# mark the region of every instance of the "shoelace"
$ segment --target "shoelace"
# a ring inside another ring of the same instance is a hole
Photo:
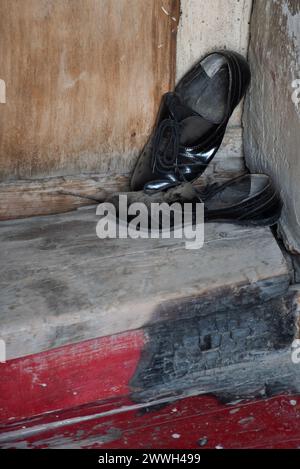
[[[174,167],[179,171],[178,164],[178,158],[180,137],[179,128],[179,124],[174,119],[168,118],[161,121],[155,133],[153,142],[152,155],[152,169],[154,173],[156,167],[161,171],[167,171]]]

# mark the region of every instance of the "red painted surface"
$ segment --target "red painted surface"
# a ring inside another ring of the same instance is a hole
[[[204,396],[184,399],[156,412],[141,415],[119,415],[113,422],[113,426],[122,429],[122,435],[120,439],[104,445],[108,448],[128,447],[133,448],[172,448],[177,449],[214,448],[218,446],[225,448],[267,448],[286,447],[295,448],[300,447],[300,399],[283,396],[262,401],[250,402],[232,406],[226,406],[219,403],[213,397]],[[204,446],[200,446],[200,441],[204,442],[208,440]],[[294,400],[297,402],[296,406],[290,405]],[[95,447],[102,447],[98,443]]]
[[[29,417],[51,411],[76,407],[86,403],[113,398],[118,398],[129,394],[128,384],[135,370],[140,358],[140,354],[146,340],[143,331],[134,331],[128,333],[86,341],[30,356],[9,361],[4,364],[0,364],[0,422],[16,420]]]
[[[183,399],[157,410],[153,409],[147,412],[135,410],[96,418],[87,422],[78,422],[67,425],[65,427],[42,431],[35,435],[0,445],[5,448],[18,447],[25,448],[100,448],[104,449],[125,448],[160,449],[200,449],[221,447],[226,448],[300,448],[300,398],[296,396],[283,396],[252,402],[246,402],[234,405],[221,405],[214,397],[204,396]],[[84,410],[81,416],[87,415]]]
[[[129,333],[85,342],[11,361],[0,367],[0,406],[1,410],[0,447],[43,448],[64,447],[73,448],[169,448],[173,449],[208,448],[222,447],[227,448],[300,448],[300,396],[280,396],[264,400],[246,401],[226,406],[210,396],[189,397],[157,408],[137,409],[138,405],[130,400],[129,382],[137,367],[142,349],[147,339],[143,332],[134,331]]]

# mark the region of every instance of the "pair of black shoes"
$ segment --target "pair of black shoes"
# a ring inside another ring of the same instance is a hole
[[[221,145],[230,116],[245,94],[250,82],[250,70],[247,62],[241,55],[230,51],[218,51],[207,55],[185,75],[173,92],[166,93],[163,97],[155,128],[138,161],[131,179],[131,191],[142,191],[150,197],[168,191],[173,188],[189,184],[192,188],[189,192],[189,200],[196,203],[200,200],[204,202],[205,221],[223,221],[262,226],[275,224],[280,216],[282,205],[280,198],[268,176],[261,174],[246,174],[220,185],[213,184],[200,191],[190,184],[203,173]],[[177,201],[186,202],[179,194],[186,192],[180,190],[174,191],[178,194]]]

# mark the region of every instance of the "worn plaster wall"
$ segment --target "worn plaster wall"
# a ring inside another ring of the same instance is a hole
[[[282,216],[279,229],[286,245],[290,250],[300,253],[300,97],[300,0],[255,0],[251,25],[251,38],[249,52],[249,58],[252,71],[252,84],[245,104],[244,127],[245,153],[247,164],[252,172],[265,172],[271,175],[281,193],[284,204]]]

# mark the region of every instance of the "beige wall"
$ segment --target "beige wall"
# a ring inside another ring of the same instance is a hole
[[[181,16],[178,30],[177,43],[177,80],[200,58],[206,53],[214,49],[221,48],[233,49],[244,55],[247,55],[248,44],[249,40],[249,24],[252,4],[252,0],[181,0]]]

